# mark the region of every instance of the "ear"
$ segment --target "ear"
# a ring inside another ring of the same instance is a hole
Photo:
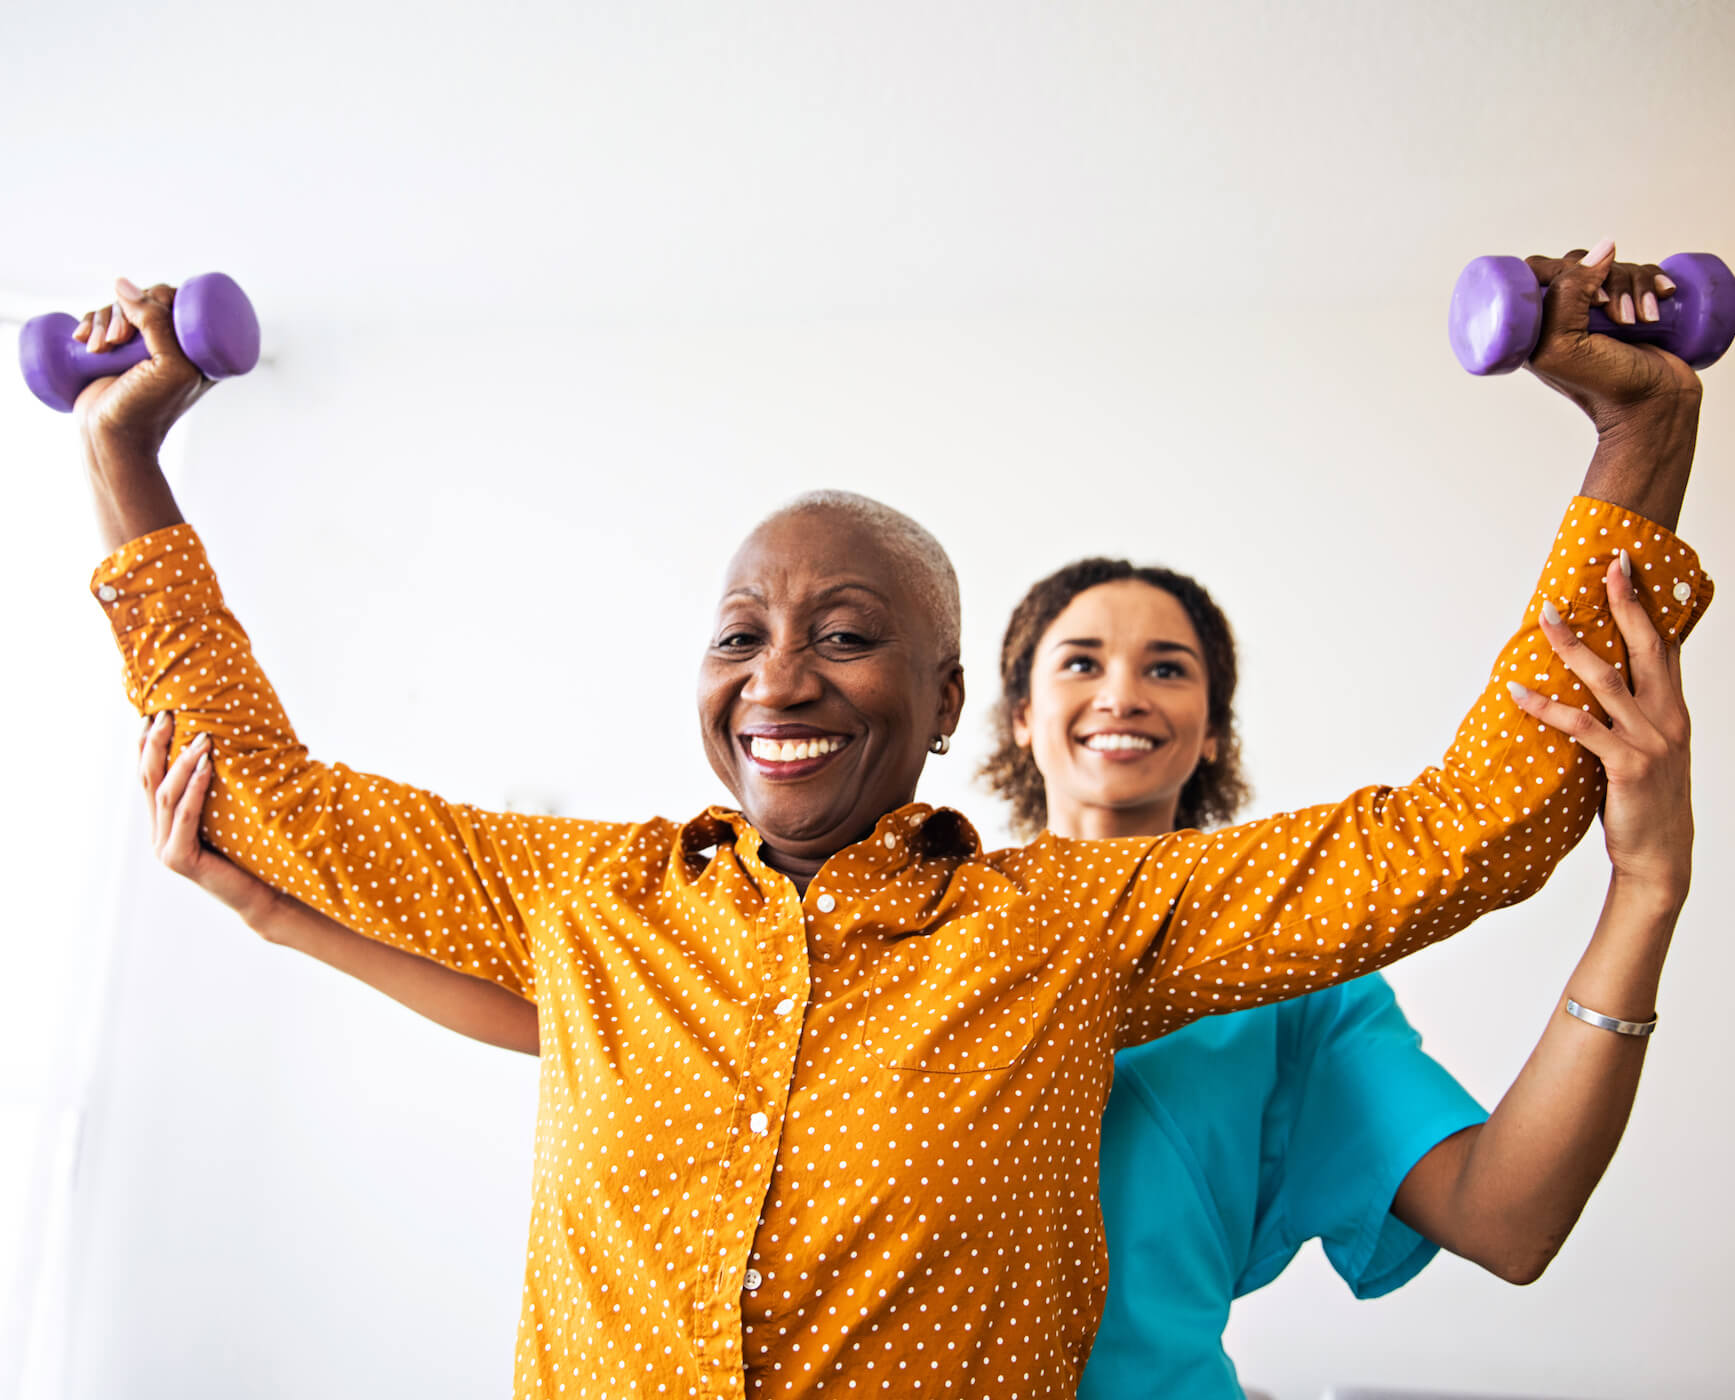
[[[964,671],[960,663],[950,662],[942,680],[939,709],[936,716],[937,732],[949,735],[955,733],[959,723],[965,699]]]
[[[1029,701],[1022,701],[1014,708],[1011,715],[1012,736],[1017,747],[1029,750],[1033,741],[1033,735],[1028,721]]]
[[[1202,746],[1201,755],[1201,764],[1206,765],[1214,763],[1218,757],[1219,747],[1217,736],[1213,734],[1207,736]]]

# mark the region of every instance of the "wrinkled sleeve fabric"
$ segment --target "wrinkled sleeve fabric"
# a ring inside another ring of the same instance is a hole
[[[204,731],[214,741],[214,779],[201,830],[208,843],[265,881],[360,932],[535,998],[530,932],[545,864],[553,857],[578,862],[608,829],[599,824],[483,812],[388,779],[313,760],[299,742],[239,623],[229,612],[200,540],[190,526],[180,525],[132,540],[97,567],[90,588],[107,615],[122,657],[128,698],[141,714],[174,711],[177,747]]]
[[[1185,832],[1153,841],[1084,843],[1103,902],[1111,907],[1109,956],[1125,980],[1117,1043],[1140,1043],[1196,1018],[1288,998],[1366,974],[1534,893],[1585,832],[1601,801],[1602,769],[1593,756],[1515,707],[1506,684],[1514,680],[1569,704],[1595,709],[1587,692],[1553,652],[1539,626],[1540,606],[1550,599],[1595,652],[1624,665],[1625,647],[1608,609],[1603,573],[1620,549],[1627,549],[1646,609],[1665,638],[1683,640],[1710,601],[1713,589],[1694,552],[1663,527],[1605,502],[1578,496],[1570,506],[1518,631],[1506,645],[1442,761],[1406,785],[1364,787],[1344,800],[1206,833]]]
[[[1404,1017],[1388,984],[1376,974],[1335,988],[1307,1001],[1300,1046],[1294,1046],[1296,1095],[1270,1166],[1277,1179],[1269,1183],[1237,1297],[1274,1279],[1308,1239],[1319,1238],[1330,1263],[1359,1299],[1378,1296],[1402,1286],[1431,1262],[1439,1247],[1390,1214],[1397,1190],[1418,1161],[1446,1138],[1488,1117],[1472,1095],[1422,1049],[1420,1036]]]

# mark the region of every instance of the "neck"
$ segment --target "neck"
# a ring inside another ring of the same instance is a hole
[[[795,856],[762,845],[759,855],[767,866],[788,878],[795,887],[798,893],[804,897],[809,884],[824,862],[824,858],[819,859]]]
[[[1050,804],[1047,827],[1054,834],[1071,839],[1109,839],[1121,837],[1166,835],[1174,830],[1178,796],[1172,796],[1148,804],[1115,808],[1066,802]]]

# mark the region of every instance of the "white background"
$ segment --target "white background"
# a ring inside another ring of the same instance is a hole
[[[954,753],[931,764],[923,795],[1002,826],[969,775],[984,751],[999,626],[1029,581],[1081,552],[1125,553],[1198,572],[1235,619],[1245,659],[1242,722],[1260,812],[1408,776],[1438,755],[1520,609],[1592,444],[1582,420],[1528,377],[1472,381],[1445,350],[1442,312],[1457,267],[1476,252],[1557,250],[1616,235],[1626,256],[1735,250],[1733,12],[1712,5],[1037,5],[388,7],[373,0],[266,10],[184,3],[17,8],[5,17],[0,76],[8,197],[0,214],[0,309],[94,305],[117,271],[145,281],[222,267],[256,294],[273,363],[202,402],[177,445],[179,494],[312,749],[483,803],[546,802],[586,816],[686,815],[718,795],[693,732],[691,689],[714,586],[734,539],[779,499],[822,484],[867,491],[917,515],[951,547],[964,583],[969,710]],[[12,506],[0,569],[11,616],[0,715],[16,751],[5,830],[2,1286],[0,1385],[32,1397],[469,1396],[507,1391],[528,1193],[534,1064],[458,1040],[252,935],[149,863],[127,763],[131,732],[103,622],[81,590],[95,557],[71,430],[10,383],[0,383],[0,440]],[[1723,1396],[1733,1367],[1730,1054],[1731,657],[1727,599],[1697,633],[1685,667],[1695,712],[1699,863],[1629,1141],[1546,1279],[1519,1291],[1448,1258],[1389,1300],[1353,1303],[1314,1252],[1238,1310],[1230,1341],[1245,1378],[1293,1400],[1346,1380],[1589,1396]],[[1490,1104],[1518,1070],[1596,916],[1606,868],[1596,831],[1541,897],[1399,967],[1392,979],[1432,1050]],[[1735,558],[1733,370],[1709,370],[1700,467],[1681,527],[1715,576]]]

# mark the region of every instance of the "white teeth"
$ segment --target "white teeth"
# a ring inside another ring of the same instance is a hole
[[[1086,747],[1095,751],[1113,751],[1134,750],[1151,751],[1157,747],[1155,740],[1145,735],[1118,733],[1100,733],[1089,736],[1084,742]]]
[[[822,756],[842,748],[846,740],[840,737],[783,741],[755,737],[750,740],[749,750],[754,758],[771,762],[792,762]]]

